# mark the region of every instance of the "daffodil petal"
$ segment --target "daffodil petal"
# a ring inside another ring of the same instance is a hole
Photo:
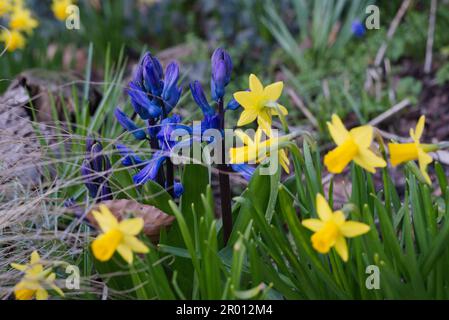
[[[331,122],[327,122],[328,129],[332,138],[337,145],[343,144],[348,138],[349,137],[349,133],[347,129],[345,127],[341,120],[338,116],[334,114],[332,117]]]
[[[279,161],[283,169],[284,169],[287,174],[290,174],[290,170],[289,166],[290,162],[288,157],[285,151],[284,150],[280,150],[279,153]]]
[[[266,100],[275,102],[276,101],[279,99],[282,93],[283,87],[283,82],[281,81],[274,83],[267,86],[263,89],[265,98]]]
[[[11,267],[17,270],[21,271],[25,271],[28,267],[28,265],[19,264],[15,263],[11,263],[11,265],[10,263]]]
[[[252,145],[253,143],[252,139],[244,132],[241,130],[235,130],[234,133],[243,143],[245,145]]]
[[[425,117],[423,114],[419,119],[414,132],[414,139],[419,140],[421,137],[424,129],[425,123]]]
[[[279,114],[279,110],[282,114],[283,116],[288,115],[288,111],[287,108],[282,105],[278,104],[277,105],[278,109],[276,108],[271,108],[271,111],[272,115],[278,116]]]
[[[373,136],[373,129],[371,126],[365,125],[367,126],[362,126],[351,129],[349,133],[355,142],[359,147],[360,148],[369,148],[372,142]]]
[[[332,220],[339,226],[340,226],[344,223],[346,218],[345,217],[344,213],[342,211],[338,210],[333,213]]]
[[[327,201],[324,197],[324,196],[318,193],[316,196],[316,203],[317,213],[320,219],[324,222],[328,221],[328,220],[332,219],[332,211]]]
[[[343,236],[346,237],[350,238],[358,236],[367,233],[370,229],[370,227],[366,224],[360,222],[352,221],[347,221],[342,225],[340,227],[340,231]]]
[[[31,254],[30,264],[37,264],[40,260],[41,259],[39,254],[35,249]]]
[[[246,91],[241,91],[234,93],[234,99],[245,109],[255,109],[257,105],[257,101],[254,99],[254,95],[252,92]]]
[[[358,154],[354,157],[354,161],[368,172],[375,173],[375,168],[381,168],[386,166],[387,164],[384,159],[378,156],[373,152],[369,149],[359,149],[359,150]]]
[[[149,248],[141,241],[137,238],[133,236],[126,236],[124,240],[124,244],[128,246],[133,252],[142,253],[147,253],[149,252]]]
[[[418,153],[418,160],[419,166],[421,173],[428,184],[431,184],[431,180],[427,172],[427,167],[433,160],[433,159],[430,155],[426,153],[422,150],[420,149]]]
[[[324,222],[318,219],[307,219],[302,221],[302,225],[312,231],[317,232],[323,227],[324,223]]]
[[[348,261],[348,249],[346,241],[344,237],[340,236],[341,237],[338,237],[335,243],[334,247],[336,251],[345,263],[346,262]]]
[[[127,219],[120,222],[119,225],[119,229],[126,235],[134,236],[140,233],[142,230],[144,226],[144,220],[141,218],[130,218],[132,219]]]
[[[253,122],[254,121],[255,121],[259,114],[257,110],[249,109],[248,110],[244,110],[241,114],[237,124],[237,126],[243,126]]]
[[[262,94],[264,90],[263,86],[261,82],[256,75],[252,74],[250,74],[249,79],[249,86],[251,91],[257,94]]]
[[[95,210],[92,211],[92,214],[99,226],[101,230],[105,233],[112,229],[114,229],[118,227],[118,222],[114,215],[113,215],[105,205],[100,205],[100,212]]]
[[[48,293],[45,289],[41,288],[36,291],[36,299],[39,300],[47,300],[48,298]]]
[[[272,123],[271,114],[264,110],[258,114],[257,120],[258,124],[261,128],[262,129],[269,132],[271,131],[271,125]]]
[[[133,260],[133,254],[131,249],[126,245],[122,244],[117,247],[117,251],[120,255],[128,264],[132,264]]]

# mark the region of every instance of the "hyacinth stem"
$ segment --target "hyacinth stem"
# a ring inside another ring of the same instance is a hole
[[[223,236],[224,244],[226,245],[230,236],[232,229],[233,222],[232,219],[231,194],[229,175],[227,173],[229,167],[225,164],[226,156],[226,152],[224,138],[222,141],[222,163],[218,165],[219,173],[220,196],[221,198],[221,212],[223,224]],[[224,130],[225,115],[224,112],[223,100],[221,98],[218,102],[218,109],[220,117],[220,126],[221,130]]]
[[[166,162],[165,160],[166,170],[166,179],[167,177],[166,184],[166,189],[170,195],[174,198],[174,167],[172,162],[170,158],[170,156],[168,156]],[[163,115],[166,119],[168,115],[166,110],[165,103],[166,102],[162,101],[162,105]]]
[[[150,137],[149,141],[152,152],[154,152],[159,149],[159,146],[158,141],[156,137]],[[162,186],[164,186],[164,182],[165,178],[164,177],[164,173],[162,167],[161,167],[157,175],[157,183]],[[150,119],[148,122],[149,127],[152,127],[154,124],[154,120]]]

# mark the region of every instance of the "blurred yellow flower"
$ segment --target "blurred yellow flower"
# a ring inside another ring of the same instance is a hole
[[[55,17],[59,20],[64,21],[69,15],[67,12],[67,8],[75,3],[74,2],[73,0],[53,0],[52,6],[51,7]]]
[[[290,162],[287,155],[286,151],[282,149],[278,151],[277,147],[280,142],[288,140],[288,136],[278,137],[272,137],[272,133],[271,129],[267,131],[264,130],[259,127],[255,133],[254,140],[253,140],[245,133],[241,130],[236,130],[235,133],[238,138],[243,142],[244,146],[230,149],[230,163],[233,164],[249,163],[250,162],[259,163],[269,157],[271,152],[278,152],[279,162],[283,168],[288,174],[290,173],[289,166]],[[268,139],[261,141],[263,132],[267,135]]]
[[[369,226],[363,223],[352,221],[346,221],[343,211],[337,211],[333,212],[323,195],[317,193],[316,200],[316,206],[319,219],[307,219],[302,221],[302,224],[307,228],[315,232],[311,238],[312,245],[315,250],[322,254],[328,253],[333,246],[342,259],[345,263],[348,259],[348,249],[345,237],[346,238],[350,238],[362,235],[366,233],[370,230]]]
[[[120,255],[128,264],[132,264],[133,260],[133,252],[140,253],[147,253],[149,250],[147,246],[136,237],[142,230],[144,226],[144,222],[142,218],[136,218],[126,219],[119,222],[116,218],[105,205],[100,205],[100,211],[93,211],[92,213],[99,226],[103,233],[96,238],[92,244],[92,250],[95,258],[101,261],[108,261],[113,255],[117,251]]]
[[[15,6],[10,16],[9,25],[11,29],[18,31],[23,31],[28,33],[32,33],[33,29],[35,29],[38,25],[38,21],[31,16],[31,11],[21,6]]]
[[[30,263],[25,265],[14,263],[10,266],[25,273],[21,281],[15,286],[14,290],[15,296],[17,300],[31,300],[34,296],[38,300],[48,300],[48,293],[46,288],[50,288],[57,292],[59,295],[64,296],[64,293],[54,283],[56,277],[55,273],[51,273],[51,268],[45,270],[43,266],[40,262],[40,257],[37,251],[33,251],[30,259]]]
[[[9,13],[12,9],[12,4],[10,0],[1,0],[0,3],[0,17],[1,17]]]
[[[5,47],[6,47],[8,51],[12,52],[18,49],[23,49],[25,46],[26,42],[25,38],[21,32],[14,30],[10,31],[4,30],[0,32],[0,41],[5,43]]]
[[[389,143],[388,146],[390,153],[390,160],[392,165],[396,166],[402,163],[414,160],[418,160],[420,170],[427,183],[431,185],[431,180],[427,172],[427,167],[433,160],[431,156],[427,153],[429,152],[437,150],[437,146],[430,144],[421,144],[420,141],[424,128],[425,124],[425,116],[421,116],[417,124],[415,129],[410,128],[410,135],[413,141],[412,143],[405,143],[401,144],[397,143]]]
[[[283,88],[283,82],[277,82],[264,87],[258,78],[253,73],[249,77],[249,85],[250,91],[241,91],[234,93],[234,98],[244,109],[238,121],[237,126],[243,126],[252,122],[257,119],[259,125],[262,129],[267,130],[271,129],[272,115],[278,115],[278,108],[283,115],[287,115],[288,113],[287,109],[283,106],[277,103],[277,101],[281,96]]]
[[[386,163],[383,159],[370,150],[373,137],[373,129],[371,126],[367,125],[354,128],[349,131],[347,130],[338,116],[334,114],[332,117],[332,123],[328,122],[327,124],[332,138],[337,145],[337,147],[326,154],[323,161],[330,173],[341,173],[348,164],[353,161],[360,166],[369,172],[375,173],[375,167],[385,167]]]

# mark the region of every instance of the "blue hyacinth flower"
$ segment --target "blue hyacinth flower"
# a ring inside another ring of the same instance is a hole
[[[124,145],[120,144],[116,144],[116,147],[122,157],[121,161],[122,165],[127,166],[137,166],[145,162],[130,149]]]
[[[117,108],[114,110],[114,114],[117,120],[124,129],[133,134],[134,137],[138,140],[143,140],[147,138],[147,136],[144,130],[140,128],[130,119],[127,116],[121,109]]]

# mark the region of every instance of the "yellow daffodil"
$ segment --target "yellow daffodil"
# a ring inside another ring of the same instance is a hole
[[[234,98],[244,109],[238,121],[237,126],[242,126],[251,123],[257,119],[259,126],[268,131],[271,127],[272,119],[272,115],[278,115],[278,110],[284,115],[288,114],[287,108],[277,103],[277,101],[280,97],[283,89],[283,82],[277,82],[264,87],[258,78],[253,73],[249,77],[249,85],[250,91],[241,91],[234,93]]]
[[[428,165],[433,161],[432,157],[427,153],[430,152],[435,151],[439,148],[435,145],[431,144],[421,144],[420,141],[424,128],[425,124],[425,116],[421,116],[417,124],[415,129],[410,128],[410,135],[413,141],[412,143],[405,143],[401,144],[397,143],[389,143],[388,146],[390,153],[391,164],[395,166],[408,161],[418,160],[420,170],[424,178],[428,184],[431,184],[431,180],[426,170]]]
[[[12,9],[12,4],[10,0],[4,0],[0,1],[0,17],[1,17],[9,13]]]
[[[108,261],[113,255],[116,250],[127,263],[132,264],[133,260],[133,252],[140,253],[147,253],[149,250],[147,246],[136,237],[142,230],[144,226],[144,222],[142,218],[136,218],[126,219],[119,222],[116,218],[105,205],[100,205],[100,211],[93,211],[92,213],[99,226],[103,233],[96,238],[92,244],[92,250],[95,258],[101,261]]]
[[[46,270],[40,262],[40,257],[37,251],[33,251],[31,255],[30,262],[29,264],[22,264],[12,263],[11,266],[16,269],[25,273],[21,281],[15,286],[14,290],[15,296],[17,300],[31,300],[34,296],[38,300],[48,300],[48,293],[46,288],[50,288],[57,292],[59,295],[64,296],[64,293],[58,288],[54,282],[56,277],[55,273],[51,272],[51,268]]]
[[[23,31],[28,33],[32,33],[33,29],[35,29],[38,25],[38,21],[31,16],[31,11],[21,6],[15,6],[11,14],[9,24],[10,28],[17,31]]]
[[[25,38],[21,32],[15,30],[9,31],[3,30],[5,31],[0,32],[0,41],[5,43],[4,44],[8,51],[12,52],[19,49],[23,49],[25,46],[26,42]],[[4,48],[0,49],[0,50],[4,50],[2,49]]]
[[[333,246],[344,262],[348,261],[348,249],[345,237],[346,238],[352,238],[366,233],[370,230],[369,226],[363,223],[352,221],[346,221],[345,214],[341,211],[337,211],[333,212],[323,195],[317,193],[316,200],[316,206],[319,219],[307,219],[302,221],[302,224],[307,228],[315,232],[311,238],[312,245],[315,250],[322,254],[328,253]]]
[[[53,0],[53,2],[51,8],[55,17],[59,20],[62,21],[66,20],[69,15],[67,12],[67,8],[75,3],[74,2],[73,0]]]
[[[255,133],[254,140],[253,140],[245,133],[241,130],[236,130],[235,133],[238,138],[243,142],[244,146],[230,149],[230,160],[231,164],[250,163],[250,162],[259,163],[263,161],[269,157],[271,152],[277,152],[279,157],[279,162],[283,168],[288,174],[290,173],[289,166],[290,162],[287,155],[286,151],[282,149],[278,151],[277,147],[280,142],[289,140],[287,136],[279,137],[272,137],[272,130],[265,131],[259,127]],[[261,141],[264,131],[269,139]]]
[[[386,163],[383,159],[370,150],[373,137],[373,129],[371,126],[367,125],[354,128],[349,131],[347,130],[338,116],[334,114],[332,117],[332,123],[328,122],[327,124],[332,138],[337,145],[337,147],[326,154],[323,161],[330,173],[341,173],[348,164],[353,161],[360,166],[369,172],[375,173],[375,167],[385,167]]]

